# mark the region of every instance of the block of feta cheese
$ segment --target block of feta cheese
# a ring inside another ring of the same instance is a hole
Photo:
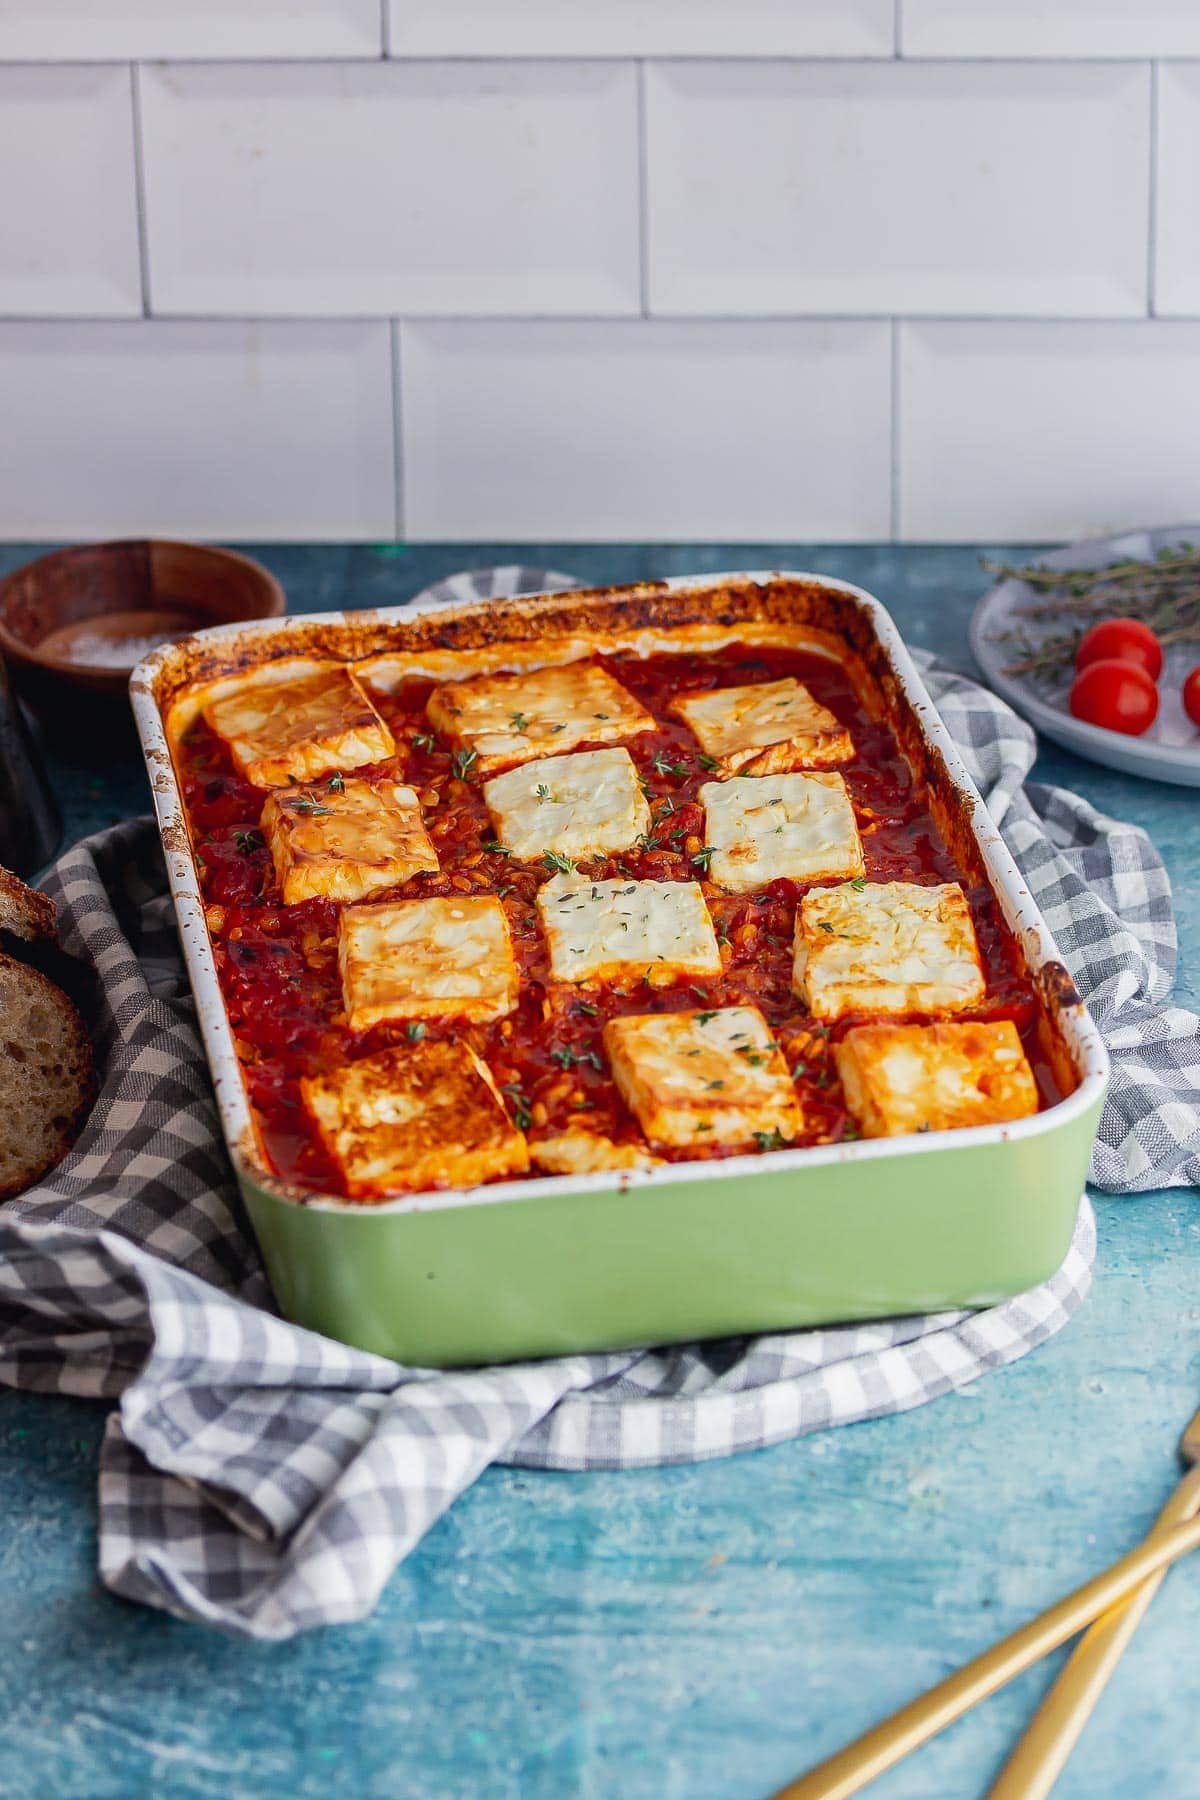
[[[802,1112],[786,1063],[761,1012],[755,1007],[733,1006],[724,1008],[617,1017],[604,1025],[603,1042],[617,1085],[650,1144],[669,1147],[744,1146],[776,1147],[795,1138],[802,1129]]]
[[[855,751],[850,731],[797,680],[786,678],[678,697],[669,708],[689,726],[705,753],[723,773],[766,774],[829,767],[853,759]]]
[[[488,1021],[509,1013],[517,1004],[519,982],[504,909],[495,895],[449,897],[351,905],[340,914],[338,958],[345,1008],[351,1029],[360,1031],[385,1020],[443,1018]]]
[[[715,933],[699,883],[624,879],[591,882],[575,874],[558,874],[538,888],[537,904],[554,979],[579,983],[608,982],[642,978],[663,986],[688,976],[709,977],[720,975],[722,966]]]
[[[811,890],[804,897],[796,912],[793,987],[818,1019],[831,1022],[851,1012],[918,1013],[935,1014],[959,1011],[980,1003],[987,988],[969,907],[960,885],[952,883],[924,886],[902,882],[875,883],[859,881]]]
[[[648,1169],[659,1165],[662,1159],[653,1156],[645,1145],[636,1141],[616,1141],[602,1134],[578,1127],[573,1127],[560,1133],[531,1141],[528,1149],[534,1166],[546,1174],[577,1174],[626,1169]]]
[[[336,775],[305,786],[273,790],[266,798],[260,824],[269,848],[285,905],[320,897],[336,902],[356,902],[379,890],[406,882],[414,873],[438,871],[438,859],[425,829],[417,793],[412,788],[386,781],[375,785],[359,777]]]
[[[928,1025],[883,1023],[851,1028],[833,1052],[848,1108],[864,1137],[880,1137],[1012,1121],[1038,1111],[1037,1087],[1015,1026],[1009,1020],[990,1022],[940,1022]]]
[[[349,669],[339,665],[301,673],[287,680],[256,679],[214,698],[204,709],[205,720],[226,745],[239,772],[254,785],[269,789],[312,780],[334,770],[346,771],[390,758],[395,748],[391,732]]]
[[[631,757],[623,746],[534,759],[484,782],[483,795],[499,841],[514,857],[532,861],[550,853],[577,862],[627,849],[649,830],[650,810]]]
[[[529,1161],[524,1136],[511,1122],[487,1066],[468,1045],[457,1042],[430,1042],[395,1047],[300,1080],[302,1101],[346,1194],[362,1199],[433,1187],[466,1186],[528,1171]]]
[[[609,745],[654,728],[656,723],[640,703],[600,666],[588,661],[511,674],[483,675],[437,686],[428,699],[426,713],[434,728],[472,760],[471,772],[485,777],[536,758],[566,752],[583,743]]]
[[[843,777],[837,773],[816,772],[734,778],[704,784],[698,792],[706,814],[706,844],[710,852],[708,873],[712,881],[730,891],[749,891],[782,876],[806,882],[859,876],[865,869],[863,850],[851,800]]]

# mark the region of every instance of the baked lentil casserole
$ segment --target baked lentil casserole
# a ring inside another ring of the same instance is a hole
[[[661,586],[518,602],[396,625],[361,619],[195,648],[159,692],[222,994],[264,1164],[290,1190],[363,1202],[529,1175],[631,1170],[1013,1121],[1052,1105],[1074,1080],[1054,1027],[1055,1000],[1074,1000],[1064,970],[1034,980],[988,881],[961,801],[853,603],[831,586],[782,577],[716,584],[702,600]]]

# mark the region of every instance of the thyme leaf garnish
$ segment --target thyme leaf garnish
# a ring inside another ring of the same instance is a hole
[[[1018,656],[1004,668],[1004,673],[1050,683],[1072,671],[1079,640],[1090,625],[1110,616],[1135,617],[1150,627],[1164,644],[1200,641],[1200,546],[1185,542],[1162,550],[1152,559],[1123,558],[1094,569],[1054,570],[1043,564],[1016,566],[982,559],[983,568],[999,578],[1020,581],[1036,598],[1013,607],[1014,628],[996,634],[995,643],[1011,643]],[[1040,637],[1040,626],[1070,626]]]

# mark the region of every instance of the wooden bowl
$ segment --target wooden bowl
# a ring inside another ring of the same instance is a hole
[[[55,551],[0,579],[0,646],[16,688],[56,732],[74,734],[104,721],[128,720],[128,675],[155,645],[215,624],[279,616],[285,611],[285,595],[277,579],[252,559],[222,548],[163,540],[122,540]]]

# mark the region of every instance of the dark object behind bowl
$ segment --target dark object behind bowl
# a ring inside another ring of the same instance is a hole
[[[44,767],[31,738],[3,662],[0,657],[0,865],[27,879],[48,864],[61,839],[61,817]]]
[[[165,540],[126,540],[54,551],[0,580],[0,649],[8,660],[14,685],[58,736],[76,739],[99,726],[129,728],[127,688],[130,670],[144,652],[136,640],[150,631],[176,637],[213,624],[280,616],[286,601],[278,580],[254,560],[225,549]],[[113,658],[124,641],[137,651],[125,662],[88,663],[62,654],[74,629],[85,627],[91,636],[110,636]]]

